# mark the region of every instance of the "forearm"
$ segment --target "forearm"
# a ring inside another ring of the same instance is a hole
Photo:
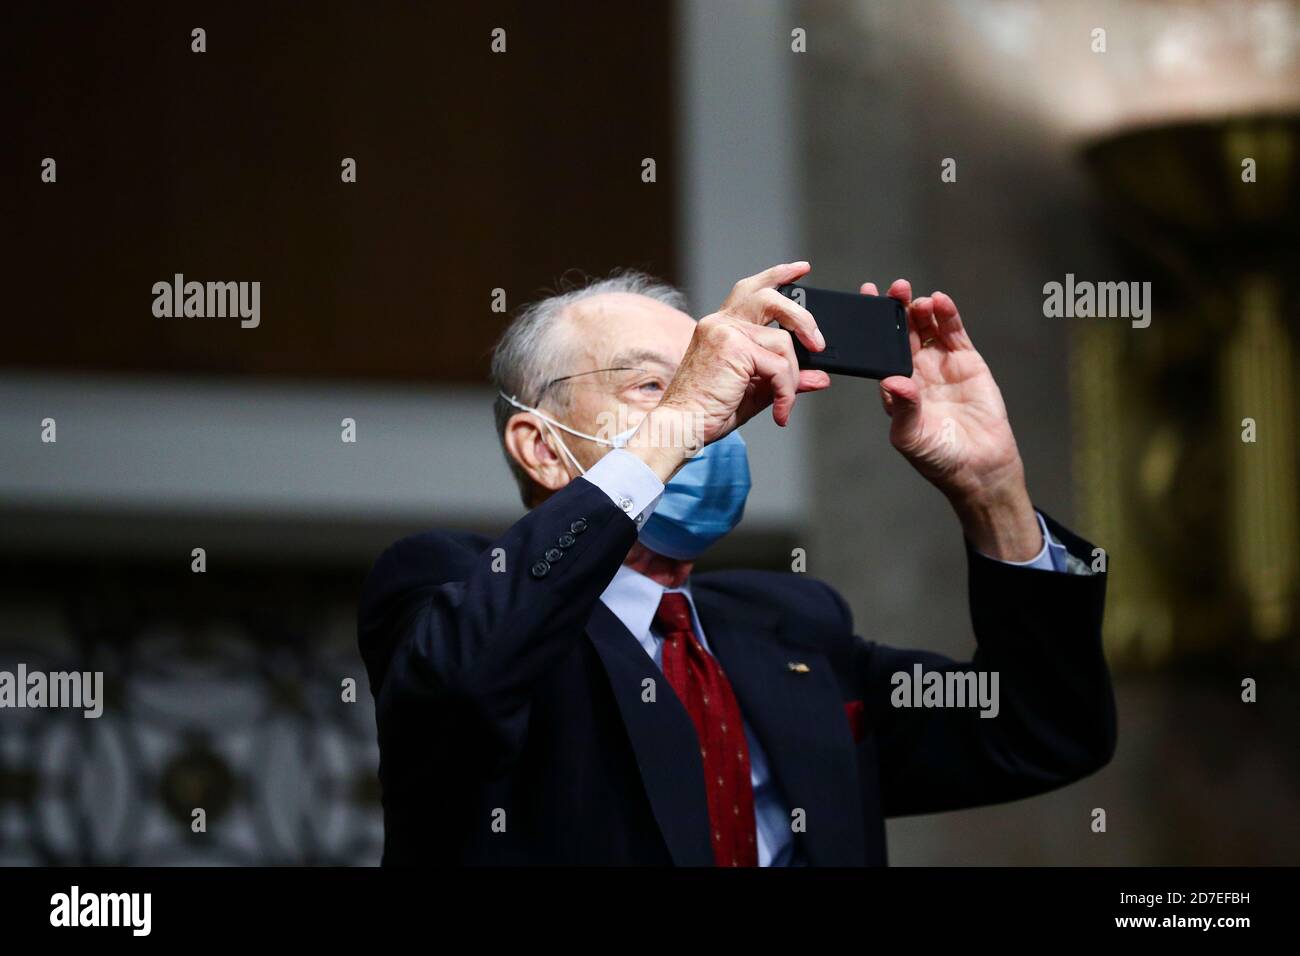
[[[991,483],[976,491],[955,496],[950,499],[966,538],[979,553],[998,560],[1012,562],[1028,561],[1041,552],[1045,541],[1021,472],[1015,473],[1000,483]]]

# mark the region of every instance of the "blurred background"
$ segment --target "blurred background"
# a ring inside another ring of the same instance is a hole
[[[670,4],[518,3],[5,4],[0,41],[8,65],[3,247],[9,314],[0,355],[0,670],[103,670],[108,704],[99,721],[71,711],[0,710],[0,864],[376,864],[382,839],[373,710],[354,637],[355,595],[372,560],[393,539],[436,525],[499,533],[521,513],[492,425],[487,354],[511,312],[564,277],[634,265],[682,285],[699,316],[715,309],[736,279],[778,261],[809,258],[816,286],[847,289],[900,277],[953,295],[1004,392],[1038,506],[1108,550],[1107,642],[1121,711],[1119,753],[1106,770],[1060,792],[1011,805],[889,822],[893,864],[1293,864],[1300,860],[1297,372],[1300,260],[1300,3],[1130,0],[1068,5],[1028,0],[679,0]],[[942,499],[890,449],[874,383],[844,379],[798,406],[791,429],[746,425],[756,480],[745,522],[707,564],[789,568],[793,548],[850,599],[862,636],[967,657],[971,651],[961,532]],[[197,281],[261,281],[261,320],[155,318],[152,285],[179,273]],[[1153,321],[1044,317],[1044,284],[1086,280],[1153,283]],[[192,808],[207,809],[208,833],[191,833]],[[1089,829],[1096,807],[1107,810],[1107,833]],[[1258,682],[1258,702],[1241,702],[1244,679]],[[356,183],[340,182],[343,159],[356,160]],[[206,53],[191,52],[193,29],[206,30]],[[192,573],[193,548],[205,549],[207,571]],[[340,700],[346,678],[358,683],[356,703]]]

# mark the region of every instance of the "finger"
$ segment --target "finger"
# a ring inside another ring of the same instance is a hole
[[[759,326],[749,326],[746,330],[754,343],[766,355],[772,356],[779,362],[785,364],[780,377],[772,381],[775,397],[780,398],[789,393],[789,407],[782,406],[784,416],[777,419],[779,424],[783,425],[787,423],[793,408],[795,395],[799,392],[800,371],[790,334],[782,329]],[[778,411],[774,398],[774,419]]]
[[[950,351],[969,349],[974,349],[973,343],[967,333],[954,301],[944,293],[937,291],[931,295],[934,316],[940,339]]]
[[[748,321],[764,327],[774,320],[784,329],[797,335],[802,343],[812,351],[822,351],[825,347],[825,340],[817,326],[815,317],[803,306],[773,289],[761,290],[743,300],[735,314]]]
[[[783,329],[763,326],[747,326],[746,331],[751,339],[763,348],[780,356],[786,363],[790,373],[790,378],[797,388],[800,370],[790,334]]]
[[[922,297],[912,301],[907,310],[909,329],[909,341],[914,356],[932,340],[937,339],[937,329],[934,318],[933,309],[933,300],[928,297]]]
[[[889,288],[887,295],[900,301],[904,307],[908,307],[912,300],[912,289],[909,281],[901,278],[895,280]]]
[[[888,393],[891,421],[890,434],[892,443],[899,447],[908,447],[920,437],[921,425],[921,398],[920,391],[913,379],[903,376],[891,376],[880,383],[882,391]]]
[[[757,374],[770,388],[773,394],[772,405],[774,421],[783,428],[788,422],[795,403],[797,391],[796,379],[790,372],[789,366],[782,356],[755,343],[751,345],[752,361]]]
[[[793,282],[807,274],[812,269],[807,260],[773,266],[757,274],[741,279],[736,283],[724,304],[724,308],[737,304],[741,300],[764,288],[774,288],[783,284]]]
[[[879,390],[883,409],[888,416],[892,417],[893,413],[893,401],[890,392],[882,385]]]
[[[799,372],[797,389],[799,393],[819,391],[830,387],[831,381],[829,374],[820,370],[803,370]]]
[[[860,287],[860,294],[876,296],[879,294],[876,284],[872,282],[865,282]]]
[[[801,394],[807,392],[820,392],[831,387],[831,377],[820,369],[812,368],[802,369],[788,332],[782,329],[760,328],[752,326],[755,334],[754,339],[767,351],[775,352],[787,361],[794,380],[794,393]]]
[[[914,380],[907,376],[890,376],[880,381],[880,387],[896,404],[898,400],[915,403],[920,401],[920,389]]]

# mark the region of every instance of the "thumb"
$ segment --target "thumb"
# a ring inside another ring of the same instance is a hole
[[[908,445],[918,436],[921,429],[921,400],[919,388],[910,377],[900,376],[891,376],[880,383],[891,418],[891,440],[896,445]]]

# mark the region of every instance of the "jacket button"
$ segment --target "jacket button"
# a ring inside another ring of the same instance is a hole
[[[545,560],[540,560],[532,566],[531,571],[532,576],[539,579],[545,576],[550,571],[550,564]]]
[[[556,542],[563,548],[569,548],[575,543],[576,539],[572,534],[567,533],[560,535]]]
[[[559,560],[564,556],[564,552],[560,548],[552,547],[546,551],[544,557],[549,562],[555,562]]]
[[[581,533],[586,530],[588,526],[586,520],[582,518],[580,518],[573,521],[570,526],[570,532],[576,535]]]

